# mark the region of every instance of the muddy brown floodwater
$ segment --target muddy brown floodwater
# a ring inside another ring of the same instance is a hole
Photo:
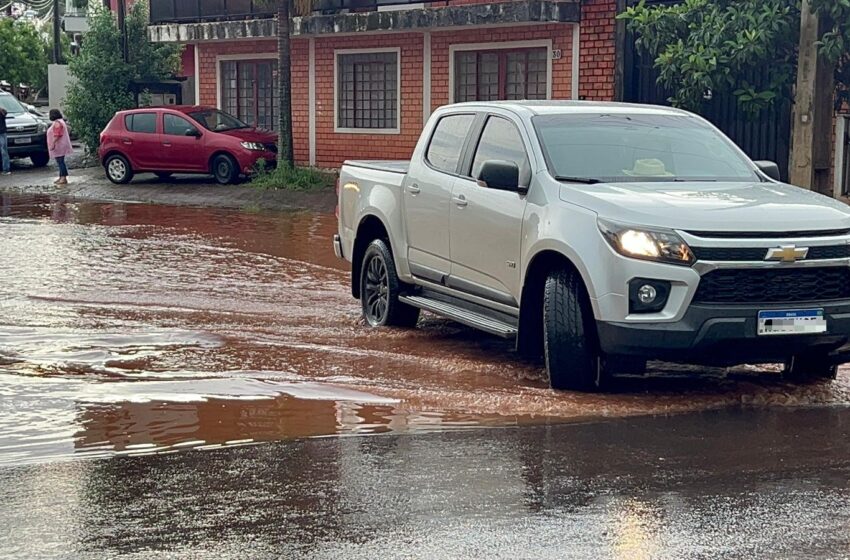
[[[731,371],[655,364],[647,379],[626,380],[616,394],[598,395],[553,392],[546,387],[540,364],[520,361],[506,342],[431,316],[424,316],[416,330],[367,329],[361,321],[358,303],[349,296],[346,265],[334,258],[329,241],[336,227],[333,215],[299,212],[272,214],[121,203],[82,203],[64,199],[5,194],[0,205],[0,464],[26,464],[79,456],[159,453],[327,435],[460,429],[471,426],[543,423],[646,414],[668,414],[722,407],[829,405],[850,403],[850,375],[843,369],[837,381],[796,387],[779,381],[775,367],[740,367]]]

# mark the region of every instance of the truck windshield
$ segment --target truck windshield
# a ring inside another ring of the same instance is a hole
[[[694,117],[679,115],[613,114],[596,114],[542,115],[533,118],[533,123],[544,151],[550,172],[556,177],[568,181],[589,183],[600,182],[737,181],[759,181],[750,163],[735,150],[730,140]]]
[[[0,108],[3,108],[9,115],[16,114],[21,114],[26,112],[26,110],[17,100],[14,96],[10,95],[0,95]]]
[[[189,113],[190,116],[208,130],[218,132],[222,132],[237,129],[247,128],[250,126],[237,118],[229,114],[219,110],[211,110],[206,110]]]

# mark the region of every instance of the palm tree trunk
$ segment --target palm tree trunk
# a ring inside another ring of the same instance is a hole
[[[278,76],[279,98],[279,135],[278,160],[294,168],[292,121],[291,84],[290,0],[279,0],[277,20],[278,26],[278,46],[279,68]]]

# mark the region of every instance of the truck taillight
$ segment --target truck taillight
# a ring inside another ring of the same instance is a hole
[[[335,188],[337,204],[336,204],[334,213],[336,218],[339,219],[340,211],[339,205],[340,185],[340,178],[338,177],[335,184]]]

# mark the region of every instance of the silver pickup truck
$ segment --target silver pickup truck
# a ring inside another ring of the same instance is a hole
[[[834,377],[850,335],[850,208],[835,200],[780,182],[776,164],[752,161],[715,127],[696,115],[666,107],[580,102],[491,102],[445,106],[429,119],[410,161],[347,161],[339,179],[339,232],[334,239],[335,254],[352,262],[351,288],[370,326],[414,326],[422,309],[513,341],[524,355],[543,356],[552,388],[598,391],[612,372],[641,373],[649,359],[725,366],[743,363],[785,363],[784,375],[793,380]]]

